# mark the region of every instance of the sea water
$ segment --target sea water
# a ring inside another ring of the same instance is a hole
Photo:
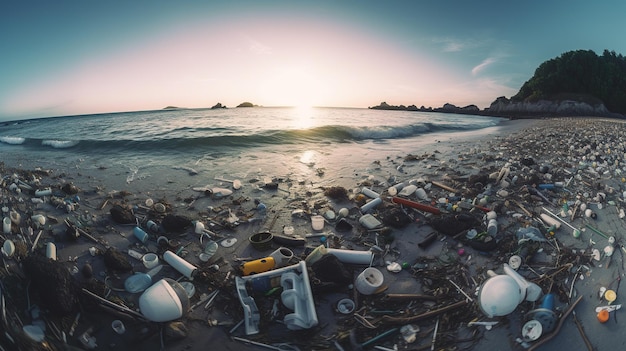
[[[287,177],[300,181],[312,177],[326,175],[327,180],[353,176],[356,170],[366,170],[375,160],[402,157],[409,153],[420,154],[422,146],[435,144],[439,141],[477,133],[498,125],[504,119],[493,117],[407,111],[388,111],[359,108],[288,108],[253,107],[220,109],[175,109],[43,118],[0,123],[0,153],[7,166],[25,166],[106,175],[105,181],[118,188],[122,185],[166,186],[189,176],[188,186],[227,185],[214,180],[248,179],[253,176],[262,180],[277,177]]]

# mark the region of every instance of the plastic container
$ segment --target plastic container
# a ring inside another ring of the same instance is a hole
[[[263,251],[270,249],[273,237],[273,234],[269,232],[259,232],[261,233],[256,233],[250,236],[249,240],[251,244],[256,250]]]
[[[384,277],[381,271],[373,267],[368,267],[362,272],[358,275],[355,284],[356,289],[363,295],[371,295],[375,293],[382,285],[384,281]]]
[[[275,268],[275,262],[273,257],[270,256],[263,258],[248,262],[247,262],[242,265],[242,272],[244,276],[265,272],[266,272]]]
[[[320,231],[323,230],[324,226],[324,217],[319,215],[315,215],[311,217],[311,221],[312,229],[316,231]]]
[[[288,265],[289,261],[293,258],[294,254],[291,250],[285,247],[280,247],[280,248],[271,253],[270,255],[274,260],[274,268],[279,268]]]
[[[179,256],[172,252],[168,250],[163,255],[163,259],[174,268],[179,272],[189,279],[193,279],[193,277],[197,271],[197,267],[196,267]]]
[[[379,197],[378,197],[361,206],[360,211],[363,213],[367,213],[382,203],[382,199]]]
[[[149,235],[142,229],[138,227],[134,227],[133,232],[134,236],[140,241],[143,243],[146,243],[149,237]]]
[[[359,218],[359,223],[363,226],[368,229],[373,229],[382,226],[382,222],[381,222],[371,214],[365,214]]]
[[[320,258],[328,253],[327,249],[324,245],[320,245],[311,252],[305,259],[306,265],[310,265],[314,263],[320,259]]]

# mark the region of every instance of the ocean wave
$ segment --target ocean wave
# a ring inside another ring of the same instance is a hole
[[[41,144],[44,146],[51,146],[51,147],[60,149],[69,148],[75,146],[79,143],[79,141],[61,140],[42,140]]]
[[[422,122],[413,124],[397,125],[359,126],[329,125],[303,129],[264,130],[248,134],[240,133],[236,134],[231,130],[220,131],[216,128],[212,128],[211,132],[194,130],[188,127],[189,132],[163,135],[154,135],[150,138],[132,139],[127,138],[103,140],[93,139],[73,140],[8,137],[0,137],[0,141],[9,144],[22,144],[26,147],[34,147],[41,146],[62,149],[73,148],[73,150],[86,152],[97,151],[101,152],[130,150],[160,153],[177,152],[193,152],[224,147],[255,147],[267,145],[282,145],[314,143],[355,143],[393,139],[411,138],[433,133],[453,131],[464,131],[483,128],[495,125],[495,122],[490,121],[482,123],[438,123]]]
[[[26,139],[21,137],[16,137],[6,136],[2,136],[4,137],[0,137],[0,142],[7,144],[14,145],[19,145],[24,143]]]

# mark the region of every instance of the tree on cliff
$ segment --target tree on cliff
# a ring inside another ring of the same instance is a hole
[[[523,84],[519,92],[510,99],[514,101],[527,101],[534,102],[542,99],[549,100],[576,100],[593,104],[603,103],[609,111],[626,114],[626,57],[606,49],[601,57],[591,50],[578,50],[564,53],[555,59],[551,59],[543,63],[537,68],[533,77]]]

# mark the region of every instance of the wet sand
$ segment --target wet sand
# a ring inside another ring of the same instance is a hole
[[[578,239],[564,223],[539,249],[531,261],[521,266],[518,272],[541,286],[544,294],[556,287],[555,316],[563,312],[578,295],[583,297],[574,311],[590,343],[597,349],[620,348],[626,341],[619,331],[620,310],[612,313],[608,322],[599,324],[594,309],[607,303],[599,298],[600,287],[611,288],[617,292],[616,304],[620,303],[619,279],[623,276],[622,240],[623,220],[618,216],[625,200],[622,195],[625,147],[622,121],[578,118],[509,121],[472,135],[442,134],[438,143],[408,144],[385,150],[385,145],[346,145],[340,149],[321,146],[307,160],[270,154],[242,155],[242,165],[220,165],[213,175],[195,174],[183,168],[151,173],[151,177],[128,180],[128,175],[118,169],[87,167],[39,172],[37,161],[29,160],[3,164],[3,206],[19,211],[26,220],[32,214],[45,214],[49,219],[33,252],[43,255],[47,242],[55,242],[58,258],[81,284],[90,281],[79,273],[88,262],[93,268],[93,280],[109,285],[109,296],[136,311],[139,295],[123,292],[124,281],[133,272],[115,273],[106,268],[100,255],[91,256],[89,248],[117,247],[125,255],[129,248],[141,253],[164,253],[157,240],[162,234],[177,242],[185,259],[201,271],[193,281],[196,291],[189,301],[193,306],[210,292],[221,290],[212,307],[206,309],[201,305],[182,319],[189,335],[181,340],[165,339],[165,350],[243,349],[246,345],[229,337],[229,333],[243,315],[232,280],[241,264],[235,257],[262,258],[281,245],[259,252],[247,240],[252,234],[267,230],[278,234],[291,225],[297,235],[312,234],[310,215],[347,207],[352,230],[338,233],[333,220],[327,220],[323,232],[338,249],[366,250],[377,243],[376,231],[366,231],[358,222],[363,199],[358,192],[364,186],[381,194],[385,200],[372,214],[381,219],[386,212],[400,207],[389,200],[388,187],[395,183],[416,180],[427,189],[430,205],[455,215],[454,202],[480,200],[488,183],[491,189],[484,207],[497,209],[499,247],[486,253],[476,250],[455,236],[438,234],[435,242],[423,249],[416,245],[434,231],[429,223],[435,216],[405,207],[412,221],[402,227],[389,229],[393,239],[384,238],[390,249],[384,258],[376,257],[373,266],[383,272],[386,290],[372,296],[362,296],[350,287],[315,295],[319,326],[310,330],[288,332],[280,322],[264,322],[262,334],[247,337],[240,326],[231,334],[264,343],[292,342],[304,350],[339,349],[335,342],[348,351],[351,347],[345,331],[356,330],[360,342],[398,325],[385,323],[377,310],[394,307],[394,312],[430,310],[466,300],[453,286],[444,283],[437,292],[422,285],[430,267],[466,268],[468,284],[457,281],[472,299],[462,313],[440,314],[436,347],[453,347],[454,339],[471,338],[476,341],[457,344],[472,350],[524,348],[517,342],[528,312],[540,307],[537,302],[522,302],[515,311],[503,317],[487,318],[476,304],[476,293],[487,277],[487,269],[502,275],[502,267],[517,250],[511,239],[521,226],[542,226],[536,219],[546,209],[558,214],[565,202],[572,208],[577,199],[593,210],[597,218],[568,214],[562,218],[583,231]],[[80,346],[77,336],[93,335],[101,349],[157,349],[161,343],[158,325],[91,309],[82,312],[73,337],[68,338],[69,345]],[[199,258],[202,247],[191,226],[180,233],[150,233],[150,240],[142,245],[133,234],[133,225],[121,225],[111,220],[110,209],[114,203],[133,208],[141,226],[150,218],[159,224],[167,212],[200,221],[220,237],[238,239],[232,247],[220,246],[215,257],[205,264]],[[70,182],[80,189],[72,212],[43,196],[44,203],[33,203],[34,194],[10,190],[13,175],[34,187],[58,190]],[[431,317],[412,323],[420,327],[419,340],[409,344],[397,333],[374,344],[403,349],[429,349],[437,317]],[[582,337],[570,314],[556,337],[537,349],[582,349]],[[375,322],[374,329],[367,328],[353,316],[336,313],[336,302],[343,298],[353,298],[361,308],[358,314]],[[416,293],[444,295],[438,304],[406,301],[390,304],[382,299],[388,294]],[[205,186],[231,188],[231,183],[214,178],[240,179],[243,186],[222,199],[197,189]],[[82,228],[99,242],[82,236],[75,240],[67,240],[64,218],[84,224]],[[295,263],[320,243],[320,236],[306,237],[306,247],[292,247]],[[528,193],[527,186],[565,182],[565,188],[540,192],[545,198]],[[76,314],[60,317],[44,314],[44,319],[55,320],[67,334]],[[15,258],[4,260],[10,267],[3,274],[3,284],[14,283],[10,273],[20,269]],[[188,281],[163,261],[164,267],[154,280],[166,277]],[[347,199],[331,199],[325,191],[332,186],[347,189]],[[3,238],[20,241],[18,233],[33,224],[24,221]],[[466,324],[473,319],[499,322],[491,330]],[[112,320],[121,318],[126,323],[126,334],[116,334],[111,327]],[[387,269],[387,262],[407,263],[411,268],[394,273]],[[609,258],[603,253],[610,236],[615,237],[615,254]],[[140,261],[126,255],[135,273],[148,271]],[[508,165],[509,174],[505,176],[508,186],[494,178]],[[346,265],[355,279],[365,266]],[[45,334],[51,344],[63,344],[48,330]],[[470,181],[471,175],[488,176],[478,184]],[[267,206],[265,214],[257,210],[255,199]],[[166,212],[155,211],[154,203],[166,204]],[[481,210],[462,210],[482,219]],[[216,320],[226,325],[209,326],[206,320]],[[600,260],[592,259],[593,249],[599,250]],[[434,183],[456,189],[455,195]],[[574,278],[574,296],[567,296]],[[261,307],[274,302],[257,299]],[[28,317],[22,317],[24,325],[31,323]],[[450,279],[461,279],[450,271]]]

